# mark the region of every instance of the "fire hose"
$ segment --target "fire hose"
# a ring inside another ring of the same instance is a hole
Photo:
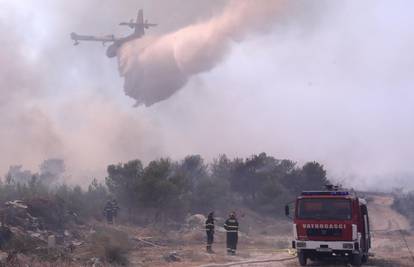
[[[255,260],[247,261],[235,262],[219,264],[211,264],[199,266],[200,267],[225,267],[242,265],[251,264],[265,263],[276,262],[282,262],[292,260],[296,258],[297,257],[286,257],[288,258],[274,259]]]

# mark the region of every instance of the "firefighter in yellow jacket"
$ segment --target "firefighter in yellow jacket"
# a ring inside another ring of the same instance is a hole
[[[235,212],[231,212],[228,219],[225,221],[224,228],[226,230],[227,246],[227,254],[231,255],[235,255],[236,253],[237,246],[238,240],[238,232],[239,224],[237,220]]]

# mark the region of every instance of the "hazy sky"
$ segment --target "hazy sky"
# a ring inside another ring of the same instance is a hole
[[[11,164],[22,164],[35,171],[42,160],[52,157],[64,157],[73,180],[89,180],[92,176],[103,178],[107,164],[139,158],[145,161],[164,156],[179,159],[188,154],[200,154],[210,159],[223,152],[231,156],[246,156],[264,151],[278,158],[289,158],[301,163],[312,160],[320,161],[326,166],[331,177],[355,187],[388,189],[397,185],[413,189],[414,165],[414,119],[413,69],[414,65],[414,19],[412,15],[414,3],[410,1],[297,1],[281,2],[281,11],[274,20],[270,31],[249,34],[243,42],[231,42],[231,48],[223,61],[210,71],[193,76],[185,87],[168,99],[148,107],[132,108],[135,101],[124,94],[123,81],[118,72],[117,59],[106,59],[104,47],[98,43],[74,47],[68,35],[73,31],[82,34],[128,34],[128,30],[116,26],[120,22],[135,17],[137,8],[144,7],[146,18],[160,25],[147,34],[161,35],[207,19],[220,12],[227,1],[160,0],[122,1],[113,0],[67,1],[38,0],[26,1],[0,0],[0,174],[5,173]]]

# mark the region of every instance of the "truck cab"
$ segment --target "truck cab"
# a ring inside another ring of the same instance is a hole
[[[358,266],[367,261],[371,243],[368,210],[366,201],[347,191],[305,191],[296,198],[293,216],[293,236],[292,247],[297,250],[298,259],[301,266],[305,266],[308,259],[315,260],[322,260],[329,257],[344,257],[350,260],[354,266]],[[287,215],[289,216],[289,208],[287,205],[285,209]]]

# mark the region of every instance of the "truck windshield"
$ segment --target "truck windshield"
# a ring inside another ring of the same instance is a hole
[[[307,199],[300,199],[298,202],[298,208],[297,215],[298,219],[305,219],[328,220],[350,220],[352,215],[351,210],[351,201],[347,199],[331,198],[319,199],[311,198]]]

